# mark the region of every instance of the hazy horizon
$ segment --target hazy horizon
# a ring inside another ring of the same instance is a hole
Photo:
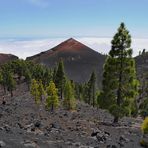
[[[39,53],[50,49],[64,41],[70,38],[70,37],[63,37],[53,38],[49,37],[51,38],[31,38],[33,39],[27,38],[17,38],[1,39],[0,42],[0,53],[4,53],[13,54],[19,57],[20,58],[24,59],[27,57],[32,56]],[[112,38],[110,37],[72,37],[82,43],[96,51],[103,54],[108,54],[109,51],[111,47],[111,42]],[[132,43],[133,55],[134,57],[138,55],[140,53],[138,52],[142,50],[145,48],[147,51],[148,47],[148,39],[134,38],[136,39],[132,39]]]

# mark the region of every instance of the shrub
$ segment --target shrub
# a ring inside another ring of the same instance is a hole
[[[146,142],[142,139],[140,142],[140,145],[145,148],[148,148],[148,143]]]
[[[146,117],[141,127],[142,131],[144,134],[148,134],[148,117]]]

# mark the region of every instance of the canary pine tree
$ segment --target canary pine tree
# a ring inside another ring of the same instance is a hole
[[[128,30],[126,28],[123,22],[120,26],[117,32],[113,38],[112,42],[112,46],[107,59],[104,66],[103,79],[103,93],[101,94],[100,107],[104,108],[109,110],[114,117],[114,122],[118,122],[118,119],[126,115],[130,115],[133,109],[135,108],[136,104],[135,98],[138,93],[138,81],[136,77],[135,62],[133,58],[132,57],[132,49],[130,48],[131,44],[131,37]]]
[[[53,110],[59,106],[58,91],[53,81],[52,80],[49,84],[49,85],[46,90],[47,94],[46,103],[46,107],[48,110],[55,111]]]
[[[43,100],[43,96],[45,96],[45,91],[41,80],[39,80],[38,83],[38,89],[40,100],[41,102]]]
[[[76,105],[76,102],[74,93],[74,89],[72,83],[68,80],[67,79],[65,86],[64,97],[63,104],[64,108],[68,110],[72,110],[75,109]]]
[[[89,99],[88,103],[91,105],[93,105],[93,108],[95,106],[96,102],[96,77],[95,72],[92,72],[90,79],[88,83],[88,93]]]
[[[11,95],[12,98],[13,96],[13,90],[15,89],[16,83],[13,77],[13,74],[9,71],[7,71],[6,76],[5,74],[6,80],[7,90],[10,91]]]
[[[40,104],[40,98],[39,87],[38,83],[34,78],[31,82],[31,86],[30,91],[31,95],[33,96],[36,104]]]
[[[62,60],[61,59],[58,65],[58,68],[56,72],[55,79],[54,81],[57,88],[58,88],[58,92],[61,100],[62,98],[63,100],[64,88],[66,80],[66,78],[64,70],[64,65]]]
[[[2,85],[3,78],[2,75],[1,70],[0,72],[0,85]]]
[[[26,71],[24,73],[25,81],[28,87],[28,89],[30,89],[31,79],[31,74],[28,68],[26,68]]]

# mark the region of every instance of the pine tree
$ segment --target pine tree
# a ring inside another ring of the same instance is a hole
[[[45,96],[45,91],[41,80],[38,81],[38,87],[39,95],[41,102],[43,100],[43,96]]]
[[[84,83],[82,87],[82,97],[84,102],[89,104],[90,95],[89,92],[89,87],[88,83]]]
[[[74,89],[71,82],[68,80],[67,80],[65,85],[64,98],[63,102],[64,108],[68,110],[75,109],[76,105],[76,102],[74,94]]]
[[[59,106],[58,91],[53,81],[52,80],[49,84],[49,85],[46,90],[48,97],[47,95],[46,103],[46,107],[49,111],[51,108],[51,111],[55,111],[53,110]]]
[[[81,100],[81,93],[82,93],[80,89],[80,84],[79,83],[75,83],[75,96],[77,100]]]
[[[7,73],[8,74],[4,76],[6,76],[7,90],[10,91],[11,95],[12,98],[13,96],[13,91],[16,85],[16,83],[14,79],[13,78],[13,74],[12,73],[8,71]]]
[[[45,69],[45,70],[42,80],[43,85],[46,86],[49,84],[52,79],[52,71],[50,69],[46,68]]]
[[[64,70],[64,65],[62,59],[59,63],[55,78],[55,84],[58,89],[58,94],[59,92],[60,99],[63,99],[63,95],[64,89],[66,78]]]
[[[1,83],[3,87],[4,91],[5,95],[6,94],[7,84],[7,77],[9,69],[8,70],[8,65],[6,64],[5,63],[2,67],[2,71],[1,72],[2,76],[2,80]]]
[[[9,63],[11,67],[12,68],[14,73],[18,75],[18,78],[19,82],[18,80],[19,84],[21,79],[22,77],[22,75],[23,77],[26,70],[26,65],[24,60],[16,60],[14,61],[13,61]]]
[[[130,36],[128,31],[125,26],[122,22],[119,28],[112,41],[112,47],[109,53],[109,55],[106,61],[104,66],[103,79],[103,93],[101,93],[100,107],[108,109],[113,115],[114,117],[114,122],[118,122],[118,119],[126,115],[130,115],[131,114],[133,105],[135,105],[135,98],[138,93],[138,82],[136,78],[135,62],[133,58],[132,57],[132,49],[130,48],[131,44],[131,36]]]
[[[24,71],[25,82],[27,83],[28,87],[28,89],[30,89],[31,79],[31,74],[28,68],[27,68],[25,72]]]
[[[148,117],[146,117],[142,124],[141,128],[143,133],[144,134],[148,134]]]
[[[88,83],[88,89],[89,103],[90,105],[94,105],[92,106],[94,107],[96,103],[96,77],[95,72],[92,72],[90,79]]]
[[[57,67],[58,66],[54,67],[52,75],[53,82],[55,83],[56,75],[57,71]]]
[[[2,85],[3,77],[2,76],[2,72],[0,70],[0,85]]]
[[[40,99],[39,86],[36,80],[34,78],[31,82],[31,86],[30,91],[31,95],[34,97],[35,103],[39,105],[40,103]]]
[[[37,64],[36,65],[35,64],[33,68],[32,66],[33,71],[32,69],[32,77],[36,80],[38,81],[43,79],[45,71],[45,67],[43,65]]]

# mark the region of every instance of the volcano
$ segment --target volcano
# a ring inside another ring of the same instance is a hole
[[[30,60],[36,63],[39,63],[47,66],[50,68],[52,68],[56,66],[61,59],[63,60],[65,68],[66,73],[69,78],[77,82],[85,82],[88,80],[90,76],[92,71],[95,71],[97,75],[99,83],[100,81],[101,83],[103,65],[105,61],[106,56],[99,53],[90,48],[76,40],[72,38],[69,39],[65,41],[53,48],[49,50],[33,56],[32,57],[28,57],[27,60]]]

